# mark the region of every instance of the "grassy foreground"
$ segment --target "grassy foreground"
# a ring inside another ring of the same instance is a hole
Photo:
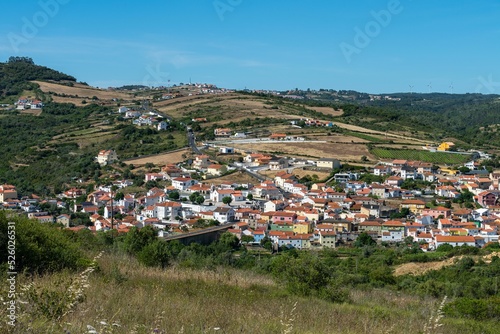
[[[336,304],[313,298],[303,298],[290,295],[270,278],[247,271],[223,268],[211,270],[195,270],[173,267],[164,270],[144,267],[133,258],[123,255],[106,254],[96,257],[90,268],[80,273],[61,272],[31,279],[20,275],[18,283],[18,322],[15,328],[7,327],[2,320],[0,333],[236,333],[470,333],[479,332],[488,333],[494,324],[443,318],[438,311],[441,300],[408,296],[387,290],[351,291],[351,303]],[[4,306],[0,312],[3,321],[7,316]],[[430,324],[432,329],[425,328]]]

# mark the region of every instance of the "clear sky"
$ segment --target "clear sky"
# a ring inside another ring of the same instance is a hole
[[[36,63],[60,70],[94,86],[104,87],[128,84],[164,85],[191,81],[216,83],[219,87],[259,89],[349,89],[372,93],[413,92],[475,92],[500,94],[500,0],[473,1],[459,0],[361,0],[357,1],[317,0],[155,0],[148,1],[114,0],[2,0],[0,27],[0,61],[5,61],[12,55],[32,57]]]

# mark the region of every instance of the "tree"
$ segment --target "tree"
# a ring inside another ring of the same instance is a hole
[[[239,240],[234,234],[227,232],[226,232],[221,235],[219,240],[218,243],[228,250],[232,250],[237,248],[239,244]]]
[[[146,163],[144,167],[149,171],[153,168],[154,168],[155,165],[153,163],[149,162],[147,163]]]
[[[201,195],[200,195],[195,199],[195,203],[199,205],[203,204],[205,200],[205,197]]]
[[[169,264],[170,258],[170,251],[166,241],[156,240],[155,241],[143,247],[141,251],[137,255],[139,262],[140,262],[147,266],[156,266],[164,268]]]
[[[365,232],[364,232],[359,235],[354,244],[355,247],[359,247],[368,246],[376,244],[376,243],[372,238],[370,235]]]
[[[251,201],[253,200],[253,196],[250,192],[247,196],[247,198],[250,202]]]
[[[242,243],[246,243],[247,244],[251,242],[254,242],[255,240],[253,236],[249,235],[242,235],[241,240]]]
[[[260,245],[264,248],[269,250],[270,252],[272,249],[272,241],[269,237],[265,236],[260,242]]]
[[[133,227],[126,235],[124,239],[124,247],[127,252],[131,254],[136,254],[140,252],[144,247],[150,244],[157,239],[157,233],[152,226],[146,226],[140,229]]]
[[[231,201],[232,203],[232,198],[229,196],[225,196],[224,198],[223,196],[222,202],[227,205],[230,205]]]
[[[180,196],[179,192],[175,191],[173,191],[169,193],[169,199],[173,200],[177,200],[181,197]]]
[[[465,174],[471,171],[470,170],[468,167],[463,166],[459,168],[458,167],[458,171],[462,174]]]
[[[125,196],[123,192],[117,192],[114,198],[117,201],[123,200]]]

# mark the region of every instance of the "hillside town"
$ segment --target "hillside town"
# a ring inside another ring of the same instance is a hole
[[[270,241],[275,249],[286,248],[306,249],[332,248],[353,243],[361,233],[366,233],[379,243],[394,243],[406,241],[411,238],[425,251],[431,251],[444,244],[482,247],[489,243],[499,243],[498,228],[500,224],[500,173],[490,173],[473,161],[465,165],[462,173],[445,173],[433,164],[416,161],[396,160],[377,163],[368,173],[339,171],[340,161],[330,158],[314,161],[315,168],[331,171],[332,177],[324,182],[302,183],[290,167],[297,161],[251,152],[243,157],[240,166],[247,168],[264,165],[276,172],[274,176],[251,183],[224,182],[218,185],[211,183],[212,178],[241,170],[212,160],[209,155],[202,154],[195,157],[189,167],[184,164],[167,164],[157,172],[144,173],[144,182],[159,182],[165,186],[153,186],[143,195],[124,191],[134,183],[130,180],[118,178],[109,185],[102,185],[87,194],[85,187],[68,189],[54,198],[42,198],[36,195],[19,198],[15,185],[0,185],[0,201],[5,209],[13,210],[44,223],[58,223],[71,230],[89,229],[94,232],[116,229],[120,233],[128,232],[134,226],[140,228],[149,225],[157,228],[161,237],[185,234],[211,226],[226,226],[228,231],[249,245],[259,245]],[[114,150],[101,150],[95,160],[103,166],[114,163],[118,158]],[[54,215],[43,209],[48,207],[64,209],[69,213]],[[82,215],[88,217],[87,224],[75,224],[78,220]],[[206,180],[193,178],[193,173],[204,173]],[[384,182],[369,182],[367,176],[380,178]],[[414,187],[416,180],[426,187]]]

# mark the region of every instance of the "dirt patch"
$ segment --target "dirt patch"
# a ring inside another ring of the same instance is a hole
[[[147,157],[128,160],[124,161],[128,164],[139,165],[144,165],[147,163],[152,163],[158,166],[164,166],[168,164],[174,164],[179,163],[185,160],[187,156],[191,153],[190,149],[184,149],[179,151],[156,155]]]
[[[444,267],[453,265],[457,261],[463,258],[465,256],[458,256],[452,258],[441,261],[437,261],[424,263],[414,263],[416,262],[407,263],[397,266],[394,271],[394,276],[408,275],[422,275],[432,270],[438,270]],[[489,263],[495,255],[500,257],[500,252],[495,252],[488,255],[482,257],[483,261]],[[471,256],[476,261],[482,258],[479,256]]]
[[[236,144],[232,145],[236,148],[252,151],[257,151],[273,153],[284,155],[297,157],[326,158],[335,158],[344,161],[360,160],[362,156],[366,156],[375,159],[375,158],[371,156],[365,144],[355,144],[351,143],[341,144],[328,143],[306,142],[294,142],[284,143],[278,142],[276,143]]]
[[[19,112],[22,114],[27,114],[36,116],[40,116],[42,112],[42,109],[26,109]]]
[[[295,168],[291,173],[291,174],[295,175],[299,178],[301,178],[307,175],[311,176],[315,174],[316,175],[317,175],[319,180],[326,179],[330,174],[330,172],[323,170],[309,170],[302,168]],[[265,171],[261,171],[260,174],[273,178],[276,176],[277,172],[278,171],[274,171],[269,170]]]

